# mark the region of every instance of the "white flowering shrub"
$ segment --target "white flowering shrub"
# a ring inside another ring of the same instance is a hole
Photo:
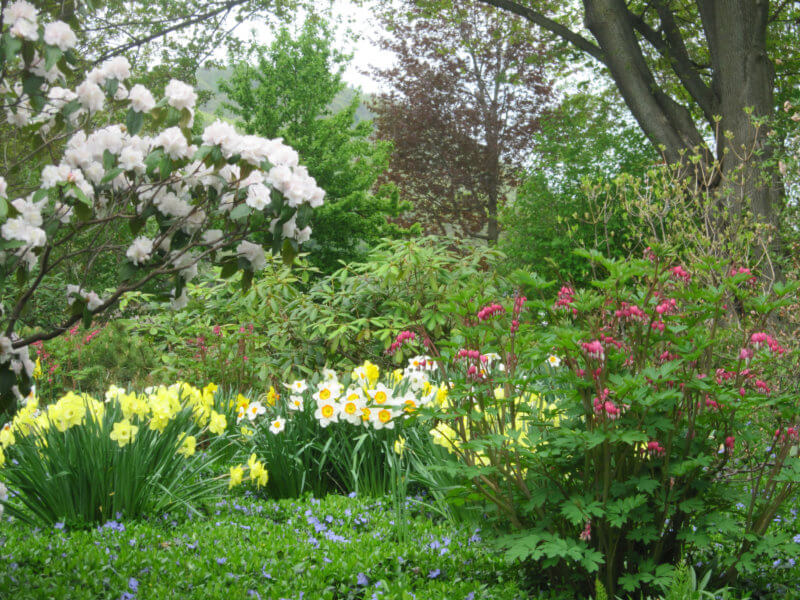
[[[65,22],[46,22],[30,2],[20,0],[5,7],[2,21],[0,91],[6,123],[35,138],[36,156],[26,158],[27,164],[44,165],[33,187],[0,179],[0,282],[16,281],[17,296],[0,305],[0,409],[9,408],[11,400],[27,393],[34,367],[27,350],[31,344],[58,336],[79,321],[90,322],[93,316],[111,307],[125,292],[162,281],[164,299],[179,309],[186,301],[184,284],[197,274],[198,264],[205,259],[221,266],[224,277],[242,270],[245,287],[266,263],[264,247],[247,239],[256,231],[272,252],[292,255],[311,234],[309,222],[313,208],[322,205],[324,193],[298,162],[298,154],[280,141],[238,134],[231,125],[217,120],[199,135],[191,134],[197,95],[191,87],[173,79],[159,101],[141,84],[126,88],[131,66],[124,57],[116,57],[84,74],[77,72],[76,36]],[[20,327],[22,313],[44,286],[52,292],[53,285],[64,286],[64,315],[54,326],[44,326]],[[69,282],[54,276],[68,264],[70,273],[86,273],[100,256],[116,256],[120,266],[117,288],[105,292],[84,288],[85,276]],[[111,234],[126,224],[133,242],[122,244]],[[107,124],[113,114],[125,114],[125,124]],[[82,81],[72,89],[66,87],[67,78]],[[92,241],[75,248],[75,239]]]

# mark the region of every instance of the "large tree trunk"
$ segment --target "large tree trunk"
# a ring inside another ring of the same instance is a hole
[[[705,0],[698,3],[709,49],[714,76],[712,85],[721,119],[716,137],[716,151],[723,183],[719,190],[720,196],[735,217],[747,208],[764,223],[777,228],[783,191],[777,169],[768,166],[775,153],[768,136],[768,127],[755,127],[752,119],[772,116],[774,112],[774,69],[766,50],[766,42],[769,7],[769,0]],[[766,260],[762,267],[769,279],[781,278],[781,274],[775,265]],[[770,248],[778,251],[774,241]]]
[[[603,51],[606,65],[622,96],[641,128],[670,163],[685,162],[688,155],[700,153],[698,182],[714,191],[731,218],[737,218],[747,208],[763,223],[775,227],[783,196],[776,168],[767,165],[774,152],[769,143],[766,126],[754,127],[752,118],[767,117],[774,113],[774,71],[766,51],[769,0],[701,0],[697,2],[711,57],[712,83],[709,97],[695,98],[710,118],[720,117],[714,131],[715,149],[711,150],[686,107],[676,102],[659,87],[641,49],[633,17],[623,0],[584,0],[586,25]],[[761,265],[766,278],[772,280],[782,277],[776,266],[768,260]],[[672,16],[665,0],[661,0],[662,28],[668,29]],[[765,254],[755,247],[757,258],[764,258]],[[770,248],[778,250],[773,241]]]

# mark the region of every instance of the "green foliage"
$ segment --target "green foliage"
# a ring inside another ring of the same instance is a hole
[[[162,365],[153,371],[153,379],[164,383],[178,378],[199,383],[212,382],[235,389],[275,387],[292,377],[308,375],[325,367],[336,369],[353,368],[368,359],[386,368],[403,364],[408,352],[423,353],[421,342],[427,337],[434,341],[446,339],[457,320],[440,309],[449,298],[464,291],[470,282],[479,278],[488,286],[495,285],[496,276],[492,268],[502,256],[497,251],[437,238],[385,241],[373,249],[364,262],[352,263],[325,277],[317,278],[317,272],[300,260],[291,268],[274,259],[259,274],[246,294],[241,294],[239,279],[219,279],[214,272],[202,274],[196,283],[187,285],[189,305],[180,312],[163,311],[156,305],[149,307],[146,296],[141,297],[139,317],[124,321],[125,339],[137,340],[133,344],[152,348],[160,357]],[[385,353],[396,335],[407,328],[418,333],[418,344],[390,356]]]
[[[587,184],[607,183],[621,172],[638,175],[658,157],[635,124],[626,122],[624,112],[610,99],[581,92],[564,98],[554,111],[540,120],[541,130],[534,135],[536,151],[532,156],[534,162],[526,178],[501,213],[502,234],[499,247],[509,256],[508,268],[533,268],[545,277],[585,284],[593,277],[588,264],[571,253],[575,247],[598,248],[608,256],[623,257],[630,245],[631,236],[624,212],[618,201],[599,203],[586,188]]]
[[[188,599],[221,600],[232,598],[303,598],[356,600],[376,594],[385,600],[447,600],[473,597],[490,600],[514,600],[529,597],[515,584],[515,573],[504,565],[501,559],[472,538],[473,531],[434,522],[413,508],[406,522],[408,541],[401,541],[387,501],[336,496],[276,502],[236,496],[219,503],[214,515],[207,519],[181,519],[178,513],[153,515],[151,520],[126,523],[119,531],[106,528],[83,531],[37,531],[17,522],[4,527],[5,542],[0,558],[5,566],[0,572],[0,596],[19,600],[120,598],[128,594],[143,598],[179,597]]]
[[[661,590],[672,582],[674,565],[685,553],[703,558],[725,583],[751,578],[760,565],[779,557],[797,557],[798,548],[789,531],[774,524],[796,493],[798,436],[797,384],[787,350],[767,333],[773,312],[796,306],[798,284],[776,286],[771,294],[760,294],[751,273],[730,272],[731,265],[713,261],[693,264],[690,273],[657,251],[647,260],[610,260],[595,252],[582,252],[605,276],[580,293],[563,286],[555,299],[545,291],[553,284],[519,272],[514,278],[532,300],[507,303],[478,287],[454,300],[447,310],[462,317],[445,354],[443,378],[455,383],[447,403],[432,415],[465,477],[496,509],[498,520],[513,529],[501,542],[510,560],[532,561],[546,583],[574,587],[579,581],[585,594],[598,576],[609,593]],[[498,352],[506,368],[477,356]],[[492,317],[478,308],[503,301]]]
[[[386,216],[395,216],[406,208],[391,187],[385,187],[373,194],[372,189],[378,177],[387,167],[391,145],[385,142],[371,140],[372,124],[368,121],[356,122],[356,112],[361,103],[361,96],[357,93],[345,108],[335,113],[330,110],[331,103],[345,87],[341,76],[349,58],[332,49],[332,33],[324,21],[309,17],[298,37],[293,38],[288,29],[282,27],[270,48],[256,47],[257,65],[236,63],[229,81],[220,81],[219,88],[231,101],[223,105],[234,113],[245,132],[273,138],[281,137],[296,150],[319,186],[326,191],[325,203],[311,218],[314,241],[308,245],[311,261],[325,272],[332,272],[340,263],[363,258],[367,250],[382,237],[396,237],[410,233],[388,222]]]
[[[118,320],[81,330],[76,325],[61,336],[36,345],[35,349],[41,373],[36,379],[38,396],[47,402],[51,402],[71,390],[101,396],[110,385],[124,382],[132,387],[140,389],[153,383],[150,375],[160,362],[153,348],[141,338],[127,335],[125,327]]]
[[[15,492],[5,507],[7,513],[27,523],[49,526],[59,522],[74,528],[113,520],[132,519],[173,511],[197,513],[199,507],[221,496],[229,481],[218,473],[226,468],[222,461],[230,457],[229,443],[224,435],[210,435],[199,419],[196,406],[185,402],[173,407],[176,412],[157,427],[155,414],[151,420],[126,408],[118,396],[104,404],[88,397],[73,394],[61,399],[36,418],[33,405],[23,408],[13,422],[14,441],[5,448],[5,464],[0,477]],[[130,439],[117,439],[121,427],[133,432]],[[191,454],[179,453],[188,439],[191,443]],[[195,441],[202,449],[202,454],[195,452]]]

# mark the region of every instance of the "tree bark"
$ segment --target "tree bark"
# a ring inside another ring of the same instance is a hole
[[[707,186],[705,191],[716,193],[720,203],[735,217],[747,208],[763,223],[776,228],[784,195],[777,169],[769,163],[775,154],[765,126],[754,127],[752,120],[774,115],[774,69],[766,51],[770,0],[694,0],[710,55],[710,70],[705,71],[693,63],[687,50],[673,3],[669,0],[653,0],[649,5],[659,15],[659,29],[649,26],[642,15],[632,12],[624,0],[583,0],[585,25],[595,41],[573,32],[535,8],[537,2],[517,2],[510,0],[478,0],[484,3],[510,11],[570,43],[605,66],[639,126],[668,162],[688,164],[687,155],[700,154],[698,182]],[[659,84],[642,46],[645,42],[650,44],[667,62],[695,106],[699,108],[704,120],[697,124],[688,107],[670,96]],[[781,279],[782,275],[776,265],[767,260],[761,264],[767,280]],[[768,245],[771,250],[781,252],[776,239]],[[759,258],[768,258],[770,253],[761,251]]]

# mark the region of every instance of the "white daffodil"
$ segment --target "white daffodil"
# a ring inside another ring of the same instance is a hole
[[[270,432],[276,435],[284,431],[286,423],[286,419],[279,416],[273,419],[270,425]]]
[[[327,380],[320,383],[317,389],[317,392],[312,395],[312,398],[318,402],[332,402],[336,400],[341,396],[342,390],[342,386],[335,380]]]
[[[354,425],[359,425],[362,421],[361,413],[366,406],[366,400],[361,390],[357,388],[349,388],[346,393],[341,403],[341,408],[340,417],[344,420]]]
[[[338,418],[340,413],[340,406],[336,403],[332,401],[318,401],[318,407],[314,415],[322,427],[326,427],[331,423],[338,422]]]
[[[374,403],[380,405],[391,404],[393,397],[393,391],[381,383],[376,385],[375,389],[369,390],[368,392]]]
[[[394,429],[394,418],[399,414],[394,410],[387,406],[382,406],[372,410],[370,417],[370,423],[376,431],[385,428],[390,429]]]
[[[294,411],[298,411],[302,412],[304,409],[304,401],[303,396],[291,395],[289,399],[288,405],[288,409]]]
[[[295,380],[290,384],[286,384],[284,385],[294,393],[298,394],[302,393],[308,389],[308,385],[304,379],[300,380]]]

